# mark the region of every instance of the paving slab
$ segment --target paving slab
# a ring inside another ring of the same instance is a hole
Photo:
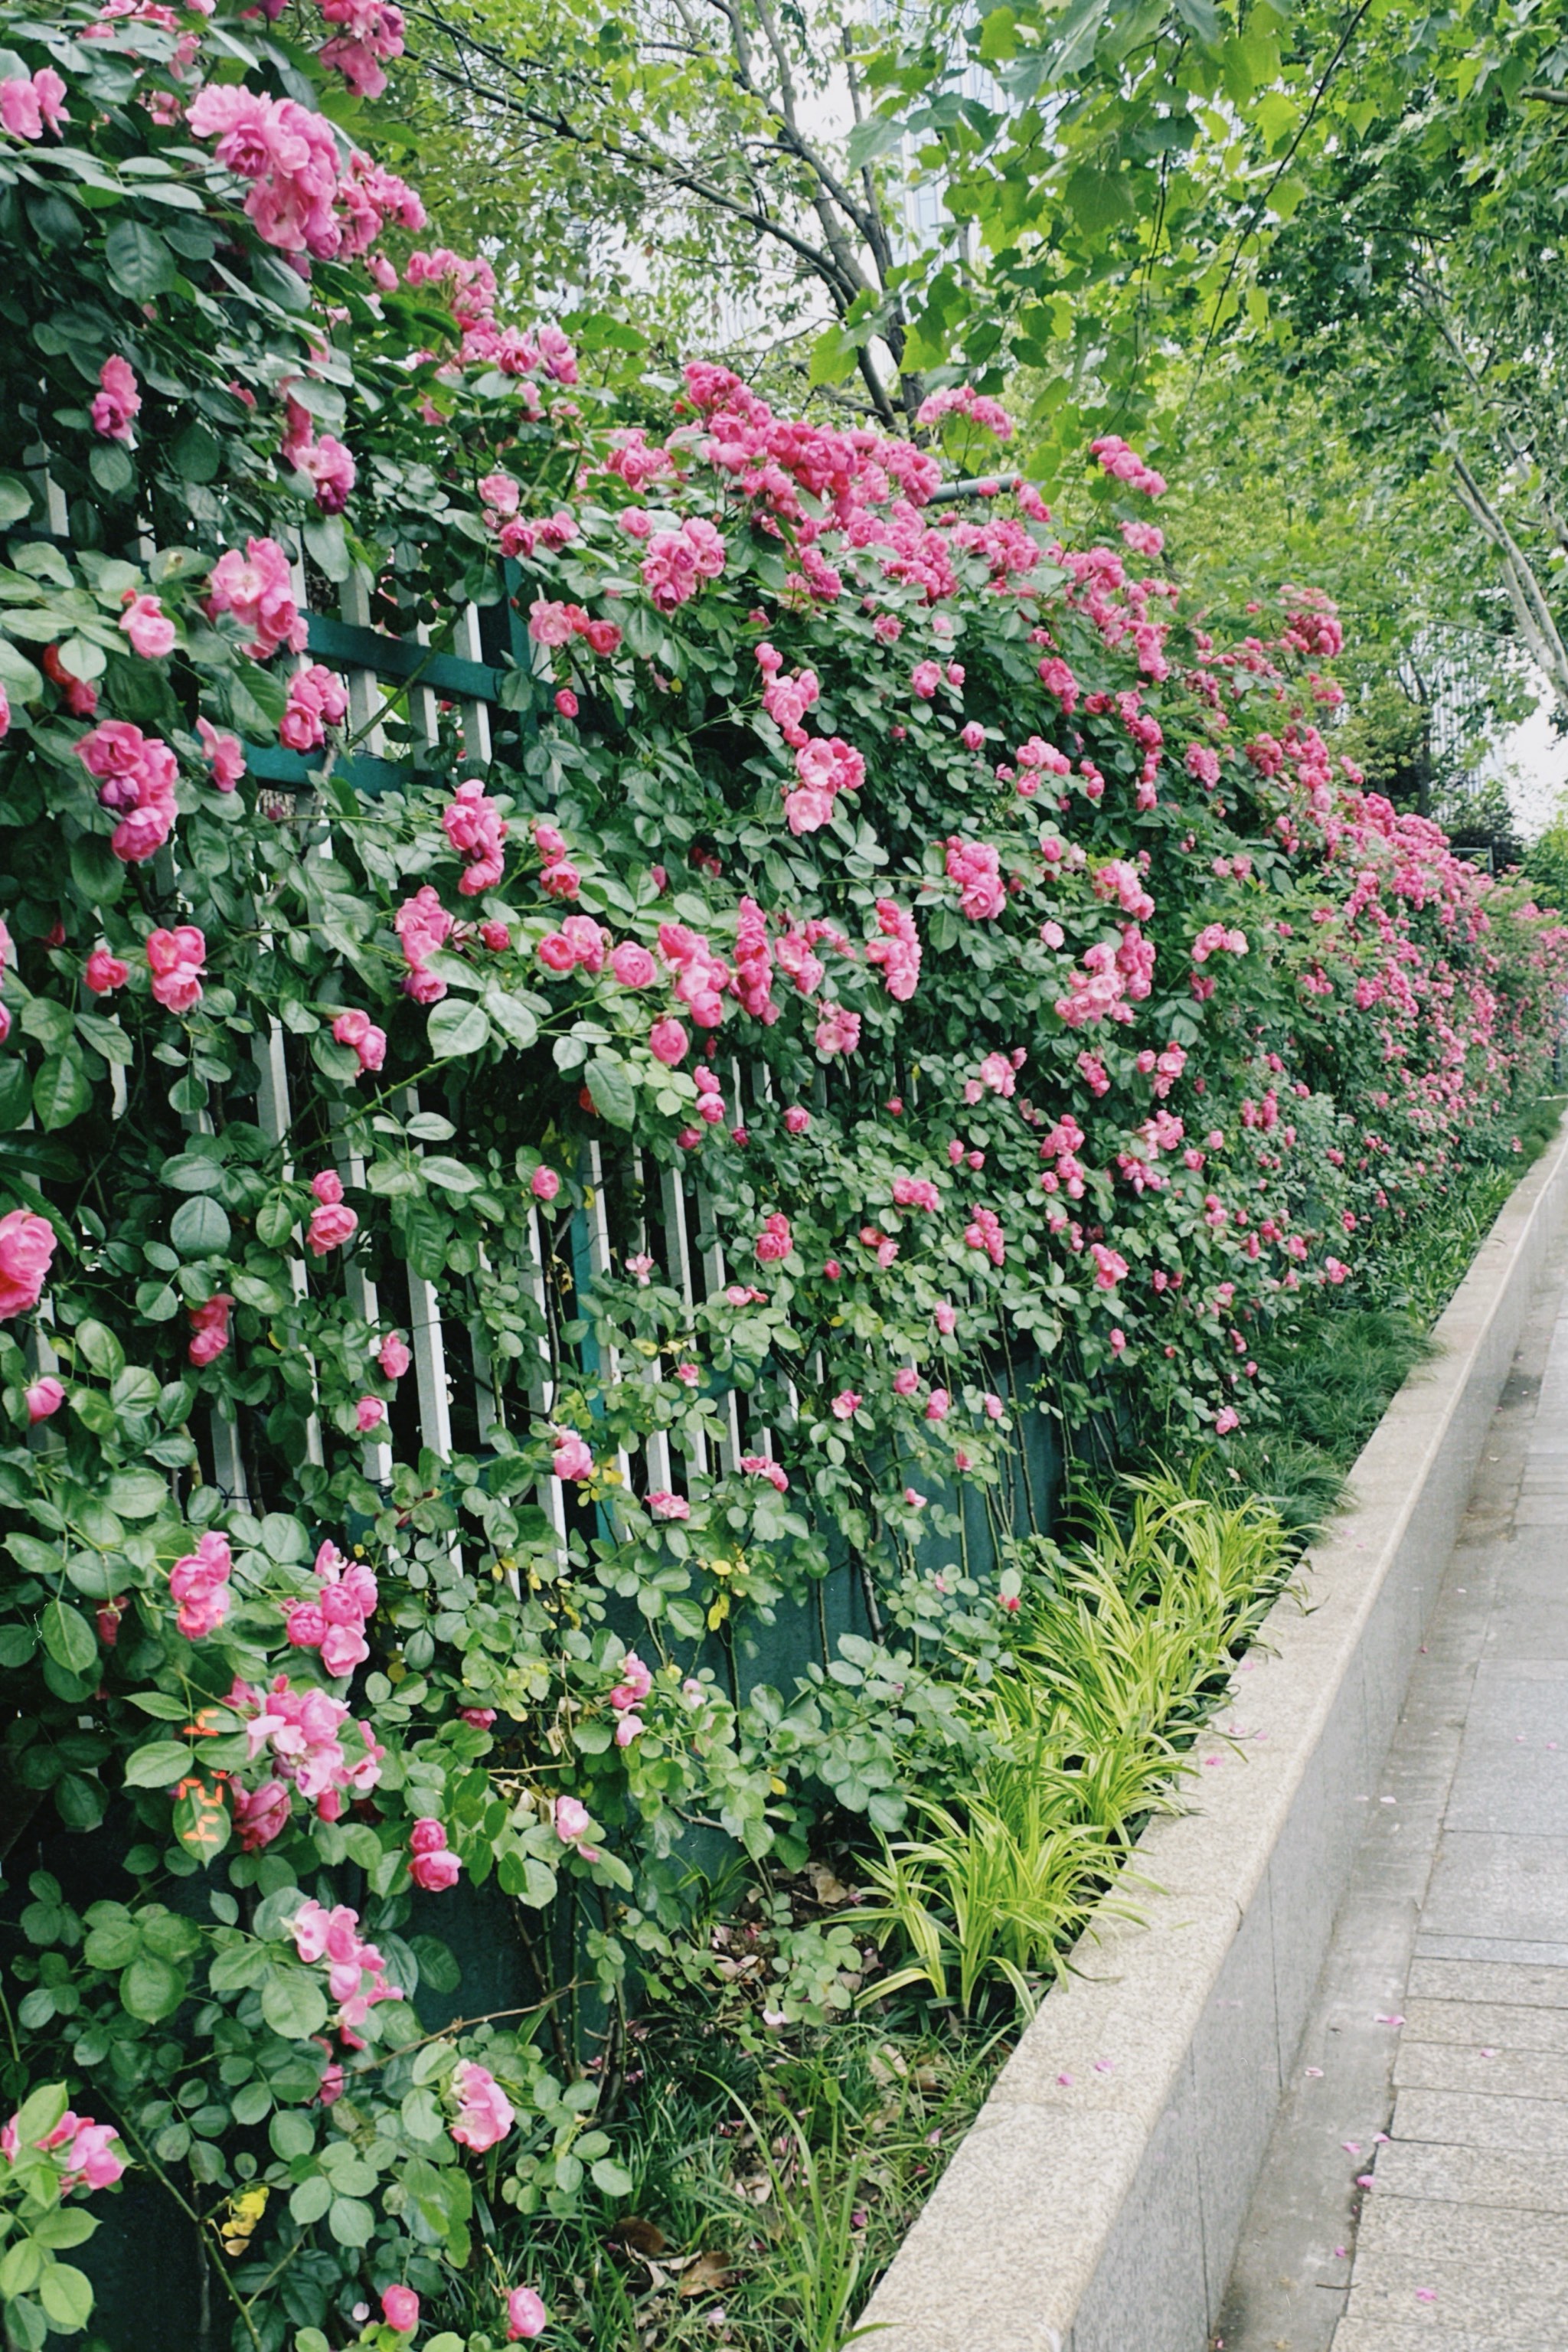
[[[1510,2049],[1493,2043],[1413,2041],[1407,2022],[1396,2054],[1394,2078],[1397,2088],[1481,2093],[1487,2095],[1568,2102],[1568,2054],[1537,2049]]]
[[[1568,2012],[1561,2008],[1499,2000],[1423,1998],[1411,1988],[1405,2000],[1406,2042],[1472,2044],[1482,2050],[1552,2052],[1568,2056]],[[1499,2084],[1483,2083],[1478,2087],[1496,2089]]]
[[[1380,2149],[1375,2177],[1378,2195],[1457,2204],[1505,2206],[1519,2210],[1568,2213],[1568,2168],[1557,2156],[1479,2149],[1474,2147],[1397,2140]]]
[[[1568,1971],[1557,1966],[1416,1956],[1411,1964],[1408,1980],[1408,1998],[1442,2002],[1568,2007]]]

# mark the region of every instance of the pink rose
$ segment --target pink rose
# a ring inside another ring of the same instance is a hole
[[[860,1393],[846,1388],[831,1401],[830,1409],[835,1417],[846,1422],[851,1418],[861,1404],[862,1399]]]
[[[531,1190],[535,1198],[547,1202],[552,1201],[561,1190],[561,1178],[557,1172],[546,1165],[541,1165],[534,1172],[531,1181]]]
[[[25,1391],[25,1399],[29,1424],[34,1425],[50,1417],[58,1411],[65,1399],[65,1388],[56,1377],[45,1375],[36,1380],[27,1386]]]
[[[85,984],[91,992],[101,995],[112,992],[126,984],[130,975],[130,967],[126,962],[111,954],[108,948],[100,945],[90,953],[85,964],[83,977]]]
[[[787,1132],[793,1135],[802,1134],[809,1129],[811,1122],[810,1114],[804,1107],[793,1106],[784,1110],[784,1122]]]
[[[132,366],[122,356],[115,354],[104,361],[100,371],[100,390],[89,405],[92,428],[100,436],[129,443],[132,438],[132,425],[142,405],[138,382]],[[16,89],[18,85],[8,83],[3,86],[5,90]]]
[[[414,1851],[410,1863],[410,1875],[416,1885],[427,1892],[445,1891],[456,1884],[462,1869],[458,1855],[442,1843],[432,1849]],[[440,1823],[434,1823],[434,1827],[440,1834]]]
[[[682,1024],[671,1017],[666,1017],[654,1024],[649,1039],[650,1050],[657,1060],[668,1066],[676,1066],[683,1060],[689,1048],[689,1034]]]
[[[291,1791],[286,1783],[274,1778],[255,1790],[237,1789],[234,1797],[234,1821],[243,1852],[258,1851],[273,1842],[284,1829],[291,1811]]]
[[[22,1208],[0,1216],[0,1320],[30,1311],[37,1304],[44,1288],[56,1244],[54,1231],[47,1220]]]
[[[146,593],[138,594],[128,591],[126,606],[119,625],[128,636],[133,652],[144,658],[161,658],[174,649],[176,633],[174,622],[164,614],[158,597]]]
[[[931,1391],[926,1405],[925,1417],[929,1422],[939,1423],[946,1418],[951,1408],[951,1399],[948,1391],[938,1388]]]
[[[356,1403],[355,1412],[356,1428],[360,1433],[365,1434],[384,1424],[386,1419],[386,1410],[384,1401],[368,1393],[360,1397]]]
[[[211,772],[212,782],[219,792],[231,793],[246,772],[243,746],[236,735],[216,730],[205,717],[197,717],[196,727]]]
[[[652,955],[647,949],[636,942],[623,942],[612,950],[608,961],[614,976],[622,985],[639,989],[649,985],[658,978],[658,967]]]
[[[592,1477],[595,1465],[591,1451],[582,1437],[574,1431],[557,1431],[552,1462],[552,1473],[558,1479],[583,1482]]]
[[[398,1333],[393,1332],[382,1342],[377,1359],[384,1375],[393,1381],[400,1380],[410,1368],[412,1358],[406,1344]]]
[[[535,2292],[527,2288],[515,2288],[509,2293],[507,2300],[508,2322],[508,2342],[535,2337],[542,2333],[547,2324],[547,2312],[542,2301]]]
[[[381,2298],[383,2317],[387,2325],[401,2333],[412,2333],[418,2326],[420,2306],[419,2296],[406,2285],[395,2284],[385,2288]]]
[[[554,1801],[552,1811],[552,1824],[556,1834],[563,1843],[572,1844],[581,1838],[588,1829],[591,1818],[585,1807],[578,1800],[563,1794]]]
[[[687,1499],[668,1490],[651,1490],[647,1498],[648,1509],[654,1517],[665,1521],[684,1521],[689,1517],[690,1505]]]
[[[635,1713],[626,1713],[617,1722],[615,1734],[615,1745],[623,1749],[630,1746],[645,1728],[642,1719]]]
[[[286,1618],[286,1637],[290,1645],[304,1648],[320,1648],[327,1629],[325,1618],[320,1604],[302,1602],[290,1606]]]
[[[457,2066],[452,2080],[459,2103],[459,2114],[449,2128],[454,2140],[478,2153],[486,2151],[504,2138],[515,2121],[514,2110],[490,2072],[476,2063],[466,2061]]]
[[[174,929],[157,929],[150,934],[145,944],[146,958],[152,976],[152,994],[162,1006],[178,1014],[191,1010],[202,998],[201,976],[205,969],[205,943],[203,932],[195,926],[182,925]]]

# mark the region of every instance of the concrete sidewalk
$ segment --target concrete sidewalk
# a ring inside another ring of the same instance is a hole
[[[1365,1792],[1367,1832],[1241,2242],[1215,2347],[1228,2352],[1568,2352],[1568,1297],[1563,1247],[1552,1258],[1499,1410],[1382,1779]]]

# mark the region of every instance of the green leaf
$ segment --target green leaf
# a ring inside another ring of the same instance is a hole
[[[58,1599],[50,1601],[42,1612],[41,1632],[45,1650],[55,1662],[73,1674],[83,1675],[94,1664],[99,1654],[95,1629],[81,1613]]]
[[[489,1042],[490,1032],[486,1013],[475,1003],[448,999],[438,1003],[430,1012],[428,1032],[431,1052],[441,1057],[455,1058],[478,1053]]]
[[[89,1106],[90,1088],[80,1055],[72,1049],[61,1054],[49,1055],[41,1063],[33,1079],[32,1106],[39,1125],[46,1132],[55,1132],[69,1125]]]
[[[117,1473],[110,1481],[106,1492],[110,1507],[123,1517],[134,1520],[153,1517],[170,1498],[169,1484],[153,1471],[132,1469]],[[176,1714],[182,1711],[182,1703],[176,1702],[173,1712]]]
[[[595,2186],[606,2195],[619,2197],[629,2195],[634,2185],[632,2176],[610,2158],[602,2158],[591,2163],[590,2173]]]
[[[175,276],[174,261],[163,237],[142,222],[132,220],[120,223],[105,239],[105,255],[111,280],[118,291],[137,303],[150,300],[173,288]]]
[[[1081,227],[1091,236],[1098,236],[1109,228],[1132,219],[1135,208],[1123,174],[1082,164],[1069,175],[1064,191],[1067,202]]]
[[[216,1190],[222,1183],[224,1173],[222,1166],[213,1159],[199,1153],[181,1153],[174,1156],[164,1161],[160,1171],[161,1181],[172,1189],[192,1194]]]
[[[38,2287],[38,2296],[54,2328],[60,2333],[76,2333],[85,2327],[93,2309],[93,2289],[86,2274],[73,2265],[58,2263],[45,2272]]]
[[[449,1192],[463,1194],[479,1189],[481,1180],[474,1171],[458,1160],[445,1155],[430,1155],[419,1163],[421,1171],[427,1181],[432,1182]]]
[[[115,1335],[103,1324],[94,1319],[87,1319],[78,1326],[76,1337],[78,1349],[93,1370],[112,1381],[123,1370],[125,1363],[124,1350]]]
[[[90,835],[80,837],[70,845],[69,860],[72,882],[88,905],[100,906],[115,902],[123,889],[126,868],[113,855],[105,837]]]
[[[0,472],[0,528],[7,528],[25,520],[31,513],[33,499],[29,487],[20,476],[10,472]]]
[[[302,534],[309,552],[326,578],[336,583],[347,581],[353,568],[353,561],[347,544],[342,519],[339,514],[321,517],[306,523]]]
[[[601,1052],[588,1062],[584,1075],[588,1089],[600,1114],[614,1126],[624,1129],[632,1128],[636,1114],[636,1091],[633,1078],[626,1065],[614,1056]]]
[[[69,2103],[67,2088],[60,2084],[47,2084],[31,2093],[22,2105],[15,2118],[18,2143],[20,2147],[34,2147],[51,2133],[65,2113]]]
[[[184,1258],[221,1255],[228,1250],[231,1239],[230,1221],[221,1205],[209,1196],[198,1195],[184,1202],[174,1213],[170,1225],[170,1241]]]
[[[331,2185],[324,2177],[318,2175],[308,2179],[295,2189],[289,2200],[290,2217],[303,2227],[307,2227],[318,2221],[326,2213],[332,2201]]]
[[[218,472],[221,456],[220,444],[208,427],[199,422],[192,422],[174,439],[169,452],[173,464],[183,479],[189,483],[205,484],[213,480]]]
[[[461,1969],[448,1946],[438,1938],[428,1935],[419,1935],[409,1937],[409,1946],[418,1964],[421,1981],[434,1991],[444,1993],[455,1991],[461,1982]]]
[[[873,114],[854,124],[847,142],[847,156],[849,169],[856,173],[898,147],[903,135],[902,126],[898,121],[880,114]]]
[[[44,2249],[30,2238],[24,2238],[8,2249],[0,2263],[0,2301],[8,2302],[35,2289],[43,2273],[45,2263]]]
[[[374,2231],[374,2212],[369,2204],[354,2197],[337,2197],[332,2200],[327,2217],[329,2231],[337,2242],[346,2247],[361,2248],[368,2244]]]
[[[193,1767],[195,1760],[190,1748],[182,1741],[163,1740],[150,1743],[133,1751],[125,1764],[124,1780],[127,1787],[159,1788],[168,1786],[184,1776]]]
[[[157,2022],[174,2012],[185,1994],[186,1973],[163,1958],[143,1950],[121,1973],[119,1988],[121,2000],[131,2015],[145,2022]]]
[[[520,1050],[528,1050],[538,1039],[538,1020],[532,1011],[515,997],[498,988],[486,989],[483,1000],[484,1007],[493,1025],[507,1042]]]
[[[298,2110],[283,2110],[275,2116],[268,2128],[268,2136],[275,2153],[288,2162],[311,2153],[315,2145],[315,2125],[309,2116]]]
[[[17,1055],[0,1063],[0,1133],[14,1133],[32,1116],[32,1095],[26,1062]]]
[[[282,1963],[262,1989],[262,2011],[267,2023],[281,2039],[303,2042],[322,2030],[328,2015],[328,2004],[320,1984],[302,1969]]]
[[[93,447],[89,454],[89,468],[95,484],[109,498],[121,497],[133,487],[136,479],[136,470],[131,453],[117,442],[106,442]]]

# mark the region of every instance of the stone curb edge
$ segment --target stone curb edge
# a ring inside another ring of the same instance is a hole
[[[1139,1844],[1138,1922],[1102,1916],[1078,1943],[1070,1973],[1042,2004],[858,2324],[878,2352],[1202,2352],[1216,2319],[1238,2238],[1416,1653],[1542,1265],[1568,1213],[1568,1131],[1552,1142],[1505,1205],[1433,1334],[1438,1351],[1401,1387],[1352,1469],[1352,1506],[1308,1556],[1299,1584],[1278,1602],[1215,1718],[1184,1813],[1155,1822]]]

